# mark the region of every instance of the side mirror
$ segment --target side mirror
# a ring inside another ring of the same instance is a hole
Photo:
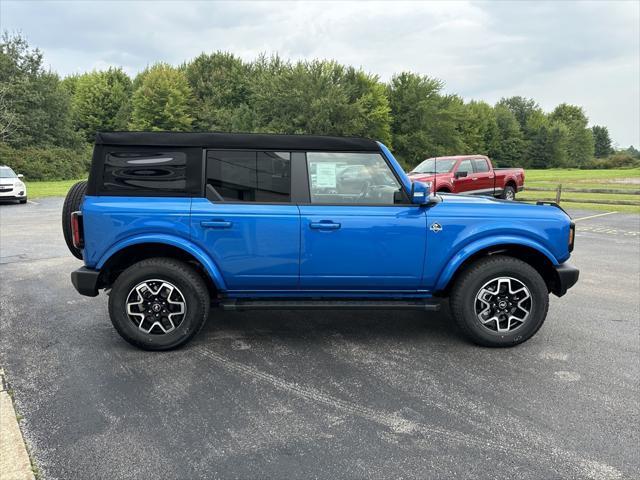
[[[23,179],[24,177],[24,175],[22,174],[17,174],[17,178],[19,179]]]
[[[411,203],[420,205],[424,205],[429,203],[430,186],[422,182],[417,181],[412,183],[411,194]]]
[[[455,173],[455,177],[456,179],[464,177],[467,177],[468,173],[469,172],[464,171],[460,171]]]

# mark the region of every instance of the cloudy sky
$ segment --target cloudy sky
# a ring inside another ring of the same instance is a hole
[[[227,50],[249,61],[261,53],[277,53],[288,59],[327,58],[358,66],[387,80],[395,72],[410,70],[442,79],[448,92],[460,94],[466,99],[481,99],[492,103],[504,96],[520,95],[534,98],[547,111],[562,101],[584,106],[592,124],[608,125],[615,144],[640,146],[640,1],[577,1],[407,2],[344,3],[330,2],[94,1],[26,1],[0,0],[0,29],[21,33],[44,52],[46,63],[62,75],[118,65],[132,75],[157,60],[178,64],[203,52]]]

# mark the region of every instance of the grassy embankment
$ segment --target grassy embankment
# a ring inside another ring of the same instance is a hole
[[[566,207],[610,211],[631,212],[640,213],[640,195],[630,195],[623,192],[640,192],[640,169],[630,169],[598,170],[559,169],[539,170],[526,170],[525,191],[518,195],[519,200],[555,200],[555,190],[559,183],[563,188],[561,203]],[[68,190],[77,180],[67,180],[63,181],[27,182],[29,198],[34,199],[52,196],[64,196]],[[593,200],[635,202],[639,205],[619,205],[570,202],[566,200]],[[575,192],[569,190],[610,190],[614,193]],[[542,188],[546,191],[531,190],[529,188]]]

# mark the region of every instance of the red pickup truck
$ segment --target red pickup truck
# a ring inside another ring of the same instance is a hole
[[[412,181],[417,181],[434,184],[436,192],[487,195],[514,201],[516,193],[524,189],[524,170],[520,168],[494,168],[489,158],[482,155],[469,155],[465,156],[457,156],[430,158],[425,160],[407,174]]]

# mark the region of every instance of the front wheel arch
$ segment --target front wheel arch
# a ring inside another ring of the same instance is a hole
[[[530,265],[537,270],[544,280],[547,286],[549,292],[555,292],[559,284],[559,279],[554,264],[545,253],[528,246],[513,244],[507,244],[503,245],[496,245],[484,248],[467,257],[455,270],[449,279],[437,293],[442,296],[449,296],[453,286],[462,273],[478,260],[495,255],[500,255],[515,258],[521,260]]]

